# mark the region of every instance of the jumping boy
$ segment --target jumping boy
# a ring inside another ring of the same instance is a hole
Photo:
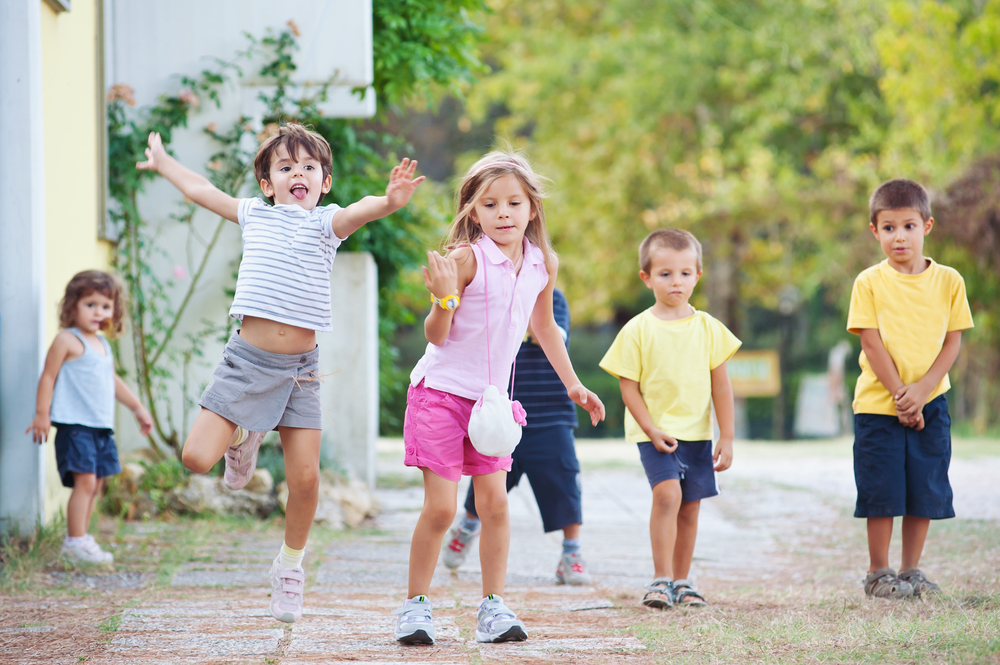
[[[860,335],[862,350],[859,360],[862,372],[857,382],[853,406],[855,417],[854,469],[858,494],[855,517],[866,518],[870,565],[864,585],[866,596],[898,598],[938,591],[940,587],[927,579],[918,567],[930,520],[954,517],[948,471],[951,450],[950,419],[944,393],[951,387],[947,374],[959,353],[962,330],[973,327],[963,279],[957,271],[923,256],[923,244],[934,223],[926,190],[916,182],[899,178],[880,185],[869,198],[870,228],[887,259],[861,272],[854,283],[847,325],[848,332]],[[899,575],[889,567],[889,547],[895,516],[902,516],[902,562]]]
[[[687,231],[668,229],[652,232],[639,247],[640,279],[654,292],[655,304],[625,324],[599,365],[618,378],[626,410],[625,419],[626,441],[637,443],[642,463],[653,493],[650,530],[655,575],[642,601],[645,606],[662,609],[678,605],[706,605],[705,599],[688,580],[695,545],[700,500],[719,494],[715,474],[732,466],[734,430],[734,401],[726,363],[742,343],[718,320],[693,308],[688,302],[702,273],[702,248],[697,239]],[[712,454],[713,425],[711,415],[713,402],[721,436]]]
[[[392,169],[385,196],[368,196],[344,208],[334,204],[318,207],[332,185],[332,151],[324,137],[297,124],[287,123],[259,146],[254,162],[254,176],[270,205],[258,198],[235,199],[167,154],[157,133],[150,134],[145,162],[138,163],[136,168],[157,171],[193,202],[241,226],[243,233],[243,253],[230,315],[243,323],[231,337],[199,403],[202,407],[183,446],[182,459],[187,469],[205,474],[225,455],[225,483],[234,490],[245,486],[254,472],[259,446],[265,432],[279,430],[289,491],[286,510],[285,540],[271,567],[271,613],[280,621],[291,623],[302,616],[305,574],[301,562],[318,501],[320,439],[322,422],[318,384],[318,351],[315,332],[332,331],[330,275],[338,246],[364,224],[387,216],[407,204],[423,177],[412,179],[417,162],[406,159]]]

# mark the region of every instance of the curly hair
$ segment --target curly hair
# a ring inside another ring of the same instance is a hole
[[[81,299],[92,293],[100,293],[113,302],[113,313],[111,318],[104,321],[101,330],[109,337],[114,338],[122,331],[123,327],[122,321],[124,312],[124,289],[119,279],[111,274],[96,270],[89,270],[75,274],[66,287],[64,296],[60,303],[60,328],[73,328],[77,305]]]

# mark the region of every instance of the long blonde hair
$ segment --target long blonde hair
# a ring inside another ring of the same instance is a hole
[[[457,213],[452,222],[443,247],[449,251],[466,244],[472,244],[479,240],[483,234],[481,226],[473,221],[472,214],[475,205],[493,182],[502,177],[512,175],[520,181],[530,201],[534,218],[529,223],[525,231],[525,237],[542,250],[547,266],[551,266],[551,260],[555,255],[545,224],[543,201],[545,194],[543,183],[546,179],[535,172],[526,158],[520,153],[508,148],[490,152],[470,167],[461,181],[456,198]]]

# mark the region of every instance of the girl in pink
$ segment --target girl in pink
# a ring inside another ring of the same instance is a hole
[[[574,401],[590,413],[593,424],[604,418],[605,410],[599,398],[579,383],[553,316],[552,294],[559,265],[545,227],[540,178],[521,155],[497,151],[489,153],[470,168],[459,186],[458,209],[446,241],[446,257],[430,251],[423,277],[433,304],[424,324],[428,348],[411,373],[404,424],[405,464],[422,469],[425,493],[424,505],[411,541],[408,600],[396,611],[395,639],[406,644],[431,644],[434,640],[431,603],[427,596],[444,534],[449,528],[457,506],[457,486],[463,474],[473,476],[477,511],[482,522],[480,549],[484,597],[479,606],[476,639],[484,643],[527,640],[525,626],[502,601],[509,545],[509,522],[505,479],[512,457],[488,457],[477,452],[468,438],[469,418],[474,405],[491,382],[502,395],[507,392],[513,361],[529,323],[537,340]]]

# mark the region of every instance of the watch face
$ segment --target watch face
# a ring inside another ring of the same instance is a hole
[[[457,297],[452,296],[445,299],[444,302],[446,309],[451,310],[455,309],[458,305],[459,302]]]

